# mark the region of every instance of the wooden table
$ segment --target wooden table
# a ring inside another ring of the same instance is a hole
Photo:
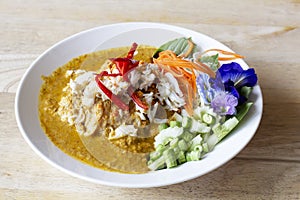
[[[276,0],[262,1],[257,0],[237,1],[230,0],[206,1],[185,0],[181,1],[162,0],[148,1],[137,0],[133,1],[110,0],[86,1],[82,0],[74,1],[45,1],[29,0],[25,1],[7,0],[0,0],[0,119],[0,199],[147,199],[300,199],[300,54],[300,0],[283,1]],[[14,113],[14,101],[16,89],[22,76],[33,60],[50,46],[68,36],[86,29],[106,24],[130,21],[141,21],[162,22],[180,26],[204,33],[224,43],[237,52],[246,56],[246,62],[256,69],[264,96],[264,110],[262,122],[254,138],[244,150],[228,163],[213,172],[190,181],[174,185],[157,188],[143,189],[130,189],[110,187],[91,183],[72,177],[51,166],[34,153],[22,137],[17,126]]]

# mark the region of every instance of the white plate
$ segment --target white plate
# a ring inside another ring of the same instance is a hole
[[[38,101],[39,91],[42,83],[41,76],[51,74],[52,71],[66,63],[71,59],[80,55],[92,52],[97,49],[97,50],[121,46],[129,46],[134,42],[158,46],[170,40],[181,36],[192,37],[193,41],[203,49],[218,48],[231,51],[229,48],[217,41],[207,36],[194,31],[170,25],[155,23],[121,23],[99,27],[79,33],[67,38],[51,47],[35,60],[26,72],[22,79],[17,92],[15,102],[15,110],[17,122],[22,135],[35,152],[52,165],[69,174],[96,183],[114,186],[129,187],[151,187],[162,186],[181,182],[195,178],[205,174],[219,167],[234,157],[244,148],[254,135],[259,125],[262,114],[262,94],[259,86],[255,86],[250,100],[254,101],[254,105],[244,119],[235,130],[210,153],[203,160],[196,162],[189,162],[179,167],[171,169],[152,172],[144,174],[124,174],[109,172],[94,168],[80,162],[65,154],[52,143],[44,133],[40,125],[38,114]],[[245,68],[249,68],[243,60],[237,61]]]

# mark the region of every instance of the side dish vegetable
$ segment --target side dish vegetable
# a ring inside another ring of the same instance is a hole
[[[171,168],[186,162],[200,160],[204,155],[213,150],[214,146],[230,133],[234,129],[247,113],[253,103],[247,101],[253,87],[257,82],[257,76],[253,68],[243,70],[237,62],[226,63],[220,64],[220,61],[230,61],[236,59],[243,58],[243,56],[230,52],[218,49],[209,49],[200,54],[194,47],[188,49],[192,56],[188,55],[180,56],[184,53],[177,49],[187,49],[186,45],[193,43],[188,38],[181,38],[169,42],[161,46],[154,56],[158,57],[154,62],[167,71],[171,71],[176,78],[186,86],[188,98],[186,100],[185,110],[188,112],[175,113],[171,120],[166,124],[161,124],[159,133],[155,138],[155,151],[150,154],[148,162],[148,167],[152,170],[156,170],[166,168]],[[194,96],[199,94],[200,100],[194,109],[192,104]],[[213,52],[217,53],[212,55],[205,55]]]

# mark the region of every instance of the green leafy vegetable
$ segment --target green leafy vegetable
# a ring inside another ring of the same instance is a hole
[[[153,57],[156,58],[157,58],[159,53],[166,50],[170,50],[172,51],[178,56],[188,51],[189,47],[189,42],[187,41],[191,41],[192,43],[191,38],[189,38],[181,37],[168,42],[159,47],[157,51],[154,53]],[[195,43],[192,51],[189,55],[188,58],[191,58],[193,53],[197,51],[197,45],[196,47]]]
[[[205,64],[210,67],[213,71],[217,71],[219,67],[218,54],[214,54],[216,55],[208,56],[203,56],[200,58],[200,62],[203,62],[201,63]]]
[[[240,94],[248,99],[251,92],[252,92],[253,89],[254,88],[245,86],[241,88]]]
[[[237,112],[236,117],[240,122],[248,112],[251,107],[253,104],[253,102],[247,102],[249,103],[245,103],[237,108]]]

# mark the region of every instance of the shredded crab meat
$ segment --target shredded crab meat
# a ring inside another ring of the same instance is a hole
[[[147,104],[149,108],[145,110],[135,103],[134,113],[133,117],[137,118],[134,125],[127,125],[123,124],[118,126],[115,130],[109,130],[109,139],[115,139],[127,135],[135,137],[136,135],[133,129],[141,125],[141,120],[149,120],[150,123],[166,123],[168,120],[166,115],[161,116],[157,116],[158,110],[162,110],[176,111],[185,105],[183,94],[175,77],[170,73],[161,71],[159,67],[155,64],[143,63],[130,72],[128,75],[129,82],[125,81],[122,76],[110,77],[103,77],[101,81],[115,95],[121,96],[123,101],[128,103],[131,99],[127,91],[130,86],[138,90],[148,91],[148,89],[154,85],[156,92],[155,93],[151,91],[144,93],[140,96]],[[64,89],[67,95],[61,99],[59,111],[58,113],[63,121],[67,121],[71,125],[75,124],[76,128],[78,132],[87,136],[93,134],[98,127],[103,112],[96,103],[95,99],[99,98],[104,101],[109,99],[96,84],[95,77],[95,72],[90,71],[78,70],[74,71],[70,70],[66,72],[66,76],[71,78],[68,86]],[[120,109],[119,108],[116,112],[117,118],[121,120],[129,116]],[[115,73],[113,69],[109,73]]]
[[[136,137],[137,135],[137,129],[132,125],[120,125],[115,131],[111,131],[109,135],[108,139],[115,139],[129,135],[130,136]]]
[[[160,100],[161,104],[166,103],[165,109],[170,110],[177,111],[181,107],[185,105],[185,100],[184,102],[183,94],[179,87],[179,85],[176,79],[172,74],[168,72],[164,74],[164,72],[160,70],[156,64],[148,64],[138,68],[132,72],[131,71],[130,78],[131,84],[136,88],[143,89],[143,88],[147,89],[151,84],[155,83],[158,89],[159,93],[154,96]],[[149,101],[150,96],[146,99]]]

